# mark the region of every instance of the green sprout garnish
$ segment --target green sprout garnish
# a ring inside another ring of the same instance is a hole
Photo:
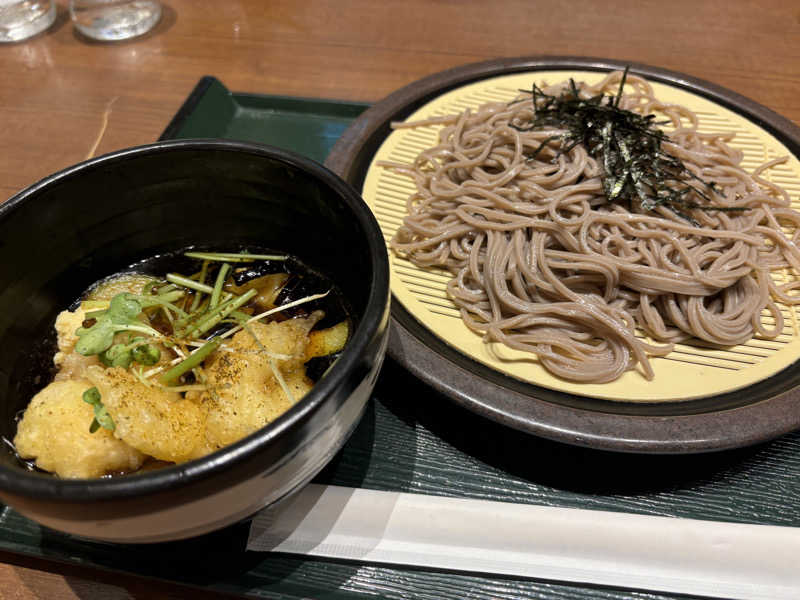
[[[94,418],[91,423],[89,429],[90,433],[94,433],[101,427],[110,431],[115,431],[115,424],[112,418],[108,413],[101,400],[101,395],[97,387],[92,387],[83,392],[82,400],[93,406],[94,412]]]
[[[150,344],[145,344],[134,347],[131,353],[134,361],[142,365],[149,366],[155,365],[159,360],[161,355],[160,351],[157,347]]]
[[[81,327],[75,332],[79,338],[74,349],[81,355],[87,356],[101,353],[110,348],[114,341],[115,334],[122,331],[133,331],[143,333],[152,336],[160,336],[159,332],[138,320],[137,316],[141,313],[143,306],[133,293],[120,293],[113,297],[107,310],[95,317],[96,321],[90,328]],[[95,315],[98,313],[89,313]]]
[[[160,358],[160,351],[156,346],[146,343],[145,337],[137,337],[127,343],[118,343],[113,345],[98,355],[100,359],[106,366],[127,368],[134,362],[147,366],[151,366],[157,363]]]
[[[251,262],[259,260],[269,260],[282,261],[288,258],[284,255],[272,255],[241,253],[226,253],[204,252],[185,252],[183,256],[203,260],[227,262]]]
[[[160,337],[161,333],[137,319],[143,309],[152,306],[160,306],[173,311],[182,316],[186,316],[186,312],[175,306],[172,302],[184,296],[184,291],[174,290],[158,296],[142,296],[125,292],[119,293],[112,298],[107,309],[87,313],[86,318],[95,320],[94,324],[89,327],[81,327],[75,332],[79,339],[76,344],[75,348],[78,353],[85,356],[100,354],[110,349],[114,342],[114,336],[120,332],[127,331],[143,333],[153,337]],[[112,356],[120,357],[115,353],[123,351],[117,350],[112,352]]]
[[[131,350],[124,344],[114,344],[106,350],[98,354],[98,356],[103,364],[109,367],[117,367],[128,368],[133,361]]]
[[[155,365],[161,360],[162,348],[172,349],[183,358],[158,377],[158,383],[171,388],[187,388],[181,382],[184,374],[194,371],[199,387],[206,385],[201,369],[203,361],[220,347],[226,337],[244,328],[250,322],[324,296],[328,293],[306,297],[269,310],[253,317],[244,306],[257,296],[259,290],[252,288],[240,294],[225,290],[226,281],[231,278],[232,264],[262,260],[285,260],[286,256],[240,253],[184,253],[188,257],[203,260],[202,270],[189,277],[176,273],[169,273],[164,280],[147,283],[141,294],[123,292],[114,296],[104,309],[105,303],[93,304],[98,310],[86,313],[86,326],[78,329],[76,351],[85,356],[96,355],[105,366],[129,369],[144,385],[150,385],[149,374],[163,371],[162,366],[145,373],[142,367]],[[84,393],[84,400],[94,406],[96,415],[91,430],[95,432],[99,426],[113,431],[114,424],[102,403],[96,387]],[[148,324],[155,314],[164,312],[165,319],[159,326],[160,332]],[[212,261],[222,262],[213,278],[213,285],[208,284]],[[211,332],[221,325],[229,326],[225,334],[206,339]],[[200,346],[190,354],[184,355],[179,349],[188,346]],[[289,358],[270,354],[271,358]],[[147,311],[153,307],[158,307],[158,311]],[[286,396],[293,398],[289,389]],[[284,381],[281,386],[288,389]]]
[[[238,309],[252,298],[257,295],[257,289],[251,289],[240,296],[235,296],[213,309],[211,309],[192,327],[187,331],[187,335],[194,336],[198,336],[207,332],[217,325],[222,320]]]

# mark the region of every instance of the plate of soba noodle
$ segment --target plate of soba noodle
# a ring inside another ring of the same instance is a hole
[[[398,91],[365,113],[343,136],[327,163],[357,186],[379,222],[391,255],[394,331],[389,353],[409,370],[468,409],[516,428],[562,441],[613,450],[674,453],[717,450],[756,443],[800,427],[800,245],[800,131],[793,123],[748,99],[707,82],[653,67],[596,59],[535,57],[478,63],[429,77]]]

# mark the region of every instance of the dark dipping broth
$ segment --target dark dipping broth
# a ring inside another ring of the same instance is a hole
[[[171,303],[187,313],[192,313],[192,309],[200,315],[195,319],[180,319],[177,312],[160,306],[143,307],[142,312],[147,315],[146,324],[164,337],[158,338],[144,336],[140,342],[134,339],[143,334],[136,332],[116,332],[113,345],[122,347],[124,356],[142,356],[141,361],[152,361],[155,355],[147,357],[145,351],[156,345],[157,361],[139,363],[139,357],[126,365],[117,362],[110,349],[96,355],[103,364],[89,367],[96,372],[103,368],[108,372],[119,372],[113,367],[123,367],[129,374],[138,368],[139,383],[142,383],[142,374],[151,369],[163,368],[161,372],[143,380],[153,383],[153,391],[148,395],[156,399],[161,391],[174,395],[170,388],[181,390],[184,410],[189,402],[201,405],[208,415],[220,416],[213,410],[229,411],[235,421],[242,411],[233,406],[219,406],[226,401],[225,395],[238,394],[239,390],[230,391],[231,385],[216,388],[208,383],[215,380],[207,376],[222,373],[217,381],[229,380],[236,369],[251,373],[255,361],[259,361],[257,370],[266,369],[266,364],[271,362],[270,370],[290,405],[300,399],[292,394],[292,387],[281,372],[281,365],[289,363],[290,359],[267,358],[270,348],[262,344],[264,326],[282,331],[307,328],[307,351],[313,346],[319,350],[313,356],[293,357],[291,361],[302,360],[302,384],[297,386],[303,396],[310,388],[305,387],[317,382],[336,360],[353,329],[352,312],[345,298],[335,284],[322,274],[310,268],[295,257],[283,255],[285,259],[256,259],[241,261],[204,260],[185,256],[186,252],[216,253],[216,249],[212,251],[191,247],[145,259],[92,285],[65,310],[76,311],[87,301],[91,304],[99,291],[107,290],[117,282],[123,282],[139,276],[150,277],[152,281],[134,298],[166,298],[169,294],[182,296]],[[120,434],[122,429],[128,430],[136,425],[130,425],[125,414],[128,389],[134,389],[129,377],[120,375],[117,381],[111,380],[104,390],[124,389],[118,394],[96,394],[88,387],[82,398],[83,402],[94,409],[95,420],[87,419],[86,427],[92,436],[113,434],[114,438],[128,444],[146,457],[136,468],[115,468],[101,474],[87,475],[91,477],[109,476],[146,470],[199,457],[204,454],[189,455],[174,461],[147,453],[149,441],[145,438],[144,445],[132,443],[129,437]],[[191,290],[178,283],[167,281],[167,274],[177,274],[198,279],[204,264],[205,268],[201,283],[214,288],[222,269],[226,284],[219,293],[218,307],[225,304],[225,294],[229,303],[245,296],[251,287],[257,292],[225,319],[197,335],[187,336],[185,332],[203,321],[213,310],[207,307],[203,312],[202,305],[213,303],[213,294]],[[200,354],[203,347],[188,347],[180,342],[191,337],[196,345],[212,340],[218,344],[200,363],[200,369],[190,369],[170,381],[156,380],[169,374],[174,365],[164,366],[166,360],[180,365],[188,358],[187,351]],[[39,471],[36,461],[38,457],[27,448],[25,453],[20,443],[15,446],[10,440],[4,440],[12,449],[20,464],[26,468]],[[90,306],[81,324],[84,333],[79,333],[78,344],[87,339],[86,330],[95,329],[99,319],[111,314],[112,310],[100,308],[96,318],[91,317],[96,308]],[[53,356],[58,350],[54,336],[41,353],[49,360],[48,381],[59,380],[59,369],[53,365]],[[224,253],[254,255],[282,255],[281,252],[250,248],[227,251]],[[279,310],[242,328],[247,316],[251,317],[291,303],[298,305]],[[237,440],[232,439],[222,444],[208,446],[205,421],[203,428],[205,455]],[[277,418],[278,414],[239,435],[239,439]],[[259,350],[251,348],[244,350],[241,344],[248,344],[244,336],[250,336]],[[188,415],[180,426],[192,427],[196,416]],[[112,396],[117,399],[113,408],[106,409],[104,401]],[[256,285],[265,281],[270,282],[269,294]],[[80,370],[78,376],[69,376],[68,381],[85,381]],[[161,408],[175,408],[175,398],[172,402],[163,402]],[[297,367],[292,367],[291,376],[293,381],[301,376],[296,371]],[[158,405],[146,407],[153,414],[161,412]],[[149,400],[140,399],[132,392],[133,404],[140,401],[146,404]],[[79,406],[85,413],[86,407],[72,399],[72,406]],[[120,427],[111,417],[115,414],[120,415]],[[17,415],[18,428],[23,418],[24,410]],[[254,327],[263,333],[256,336],[253,331]],[[264,305],[264,299],[269,295],[269,305]],[[45,465],[46,472],[56,470]],[[234,328],[239,328],[235,336],[231,335]],[[62,362],[62,380],[65,368]],[[274,385],[271,394],[277,393]],[[154,339],[154,344],[144,343]],[[178,346],[178,353],[171,347]],[[280,325],[264,325],[268,323],[275,323]],[[274,356],[289,356],[279,353]],[[183,355],[178,354],[182,347]],[[235,402],[240,401],[237,395]]]

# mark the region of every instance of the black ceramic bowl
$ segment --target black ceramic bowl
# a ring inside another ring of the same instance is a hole
[[[215,140],[190,140],[157,143],[99,157],[52,175],[0,205],[0,434],[9,441],[15,436],[15,417],[48,381],[54,318],[93,282],[145,258],[200,243],[221,249],[247,245],[282,250],[334,280],[349,302],[355,327],[343,354],[310,393],[277,420],[243,440],[199,460],[146,473],[95,480],[65,480],[24,470],[6,444],[0,454],[0,500],[46,526],[87,537],[120,542],[150,542],[183,538],[214,530],[246,517],[302,487],[331,459],[353,430],[368,399],[382,361],[386,345],[389,297],[387,252],[378,225],[357,193],[330,171],[308,159],[271,147]]]

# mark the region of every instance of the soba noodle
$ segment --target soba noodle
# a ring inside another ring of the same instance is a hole
[[[662,114],[674,127],[662,149],[681,160],[692,173],[716,184],[715,206],[748,208],[740,211],[690,209],[684,212],[694,223],[661,204],[651,211],[632,209],[626,204],[606,201],[599,163],[580,145],[563,154],[557,141],[547,143],[532,161],[528,157],[548,138],[559,132],[551,128],[524,131],[534,116],[530,94],[511,103],[489,103],[473,111],[415,123],[397,123],[395,127],[442,125],[438,145],[419,154],[413,164],[380,163],[414,179],[417,190],[407,201],[408,215],[391,243],[393,250],[420,267],[444,268],[453,274],[447,288],[467,327],[489,340],[534,353],[544,367],[557,376],[577,382],[609,382],[637,366],[648,379],[654,375],[648,357],[667,355],[675,343],[698,339],[707,344],[726,346],[744,343],[756,335],[770,338],[781,334],[784,319],[776,303],[793,304],[800,300],[794,293],[797,281],[777,282],[770,272],[789,267],[800,273],[800,252],[797,247],[800,213],[791,209],[788,193],[761,176],[777,159],[748,174],[740,166],[742,154],[727,144],[733,134],[700,134],[696,115],[684,107],[659,102],[647,81],[629,75],[619,107],[641,114]],[[616,92],[622,74],[616,71],[594,86],[579,86],[584,97]]]

